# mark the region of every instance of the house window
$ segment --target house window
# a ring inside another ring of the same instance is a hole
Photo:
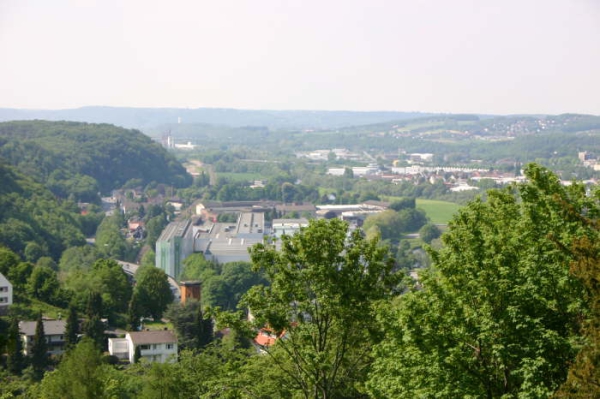
[[[153,344],[152,347],[153,350],[156,350],[157,349],[157,345],[155,344]]]
[[[0,297],[0,303],[6,303],[8,302],[8,298],[6,297]]]
[[[148,350],[150,349],[150,345],[140,345],[140,350]]]
[[[166,348],[169,349],[173,349],[173,344],[166,344]]]
[[[0,288],[0,292],[8,292],[8,286],[3,286],[1,287]]]

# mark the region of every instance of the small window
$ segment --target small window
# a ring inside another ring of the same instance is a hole
[[[173,349],[173,344],[166,344],[166,348],[169,349]]]
[[[150,345],[140,345],[140,350],[148,350],[150,349]]]
[[[152,347],[153,350],[156,350],[157,349],[157,345],[155,344],[153,344]]]
[[[0,287],[0,292],[8,292],[8,288],[7,286],[4,286]]]
[[[8,298],[4,297],[0,297],[0,303],[6,303],[8,302]]]

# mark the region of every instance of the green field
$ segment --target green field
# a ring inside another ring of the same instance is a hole
[[[227,179],[232,182],[245,182],[243,181],[251,182],[256,180],[260,180],[265,179],[265,176],[258,173],[241,173],[221,172],[216,173],[218,178],[222,177]]]
[[[452,217],[461,207],[459,204],[443,201],[423,199],[416,198],[416,204],[417,208],[423,209],[434,224],[447,224]]]

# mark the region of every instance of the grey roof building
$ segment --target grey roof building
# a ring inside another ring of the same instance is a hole
[[[47,345],[48,354],[60,354],[64,352],[64,344],[65,346],[64,336],[66,324],[66,321],[62,320],[43,320],[44,334]],[[19,324],[19,330],[23,343],[23,351],[25,355],[29,355],[33,344],[37,322],[35,321],[21,321]]]
[[[236,261],[250,261],[250,257],[248,249],[256,243],[262,243],[265,232],[264,212],[241,212],[236,223],[216,223],[212,225],[207,229],[199,231],[195,238],[194,248],[196,252],[202,252],[206,259],[216,261],[220,263],[226,263]]]

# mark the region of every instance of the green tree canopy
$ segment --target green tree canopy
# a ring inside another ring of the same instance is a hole
[[[404,209],[415,209],[416,207],[416,199],[414,198],[401,198],[390,203],[389,208],[395,211],[400,211]]]
[[[441,230],[435,224],[429,223],[423,226],[419,231],[419,235],[422,240],[426,243],[429,244],[435,239],[439,238],[441,235]]]
[[[374,303],[392,294],[397,278],[392,272],[393,262],[385,248],[380,246],[376,240],[366,241],[358,231],[349,232],[347,224],[338,219],[311,221],[308,227],[292,237],[283,236],[280,252],[270,245],[257,244],[250,253],[256,270],[265,271],[271,286],[254,286],[245,297],[244,303],[251,309],[258,326],[268,325],[277,334],[285,334],[286,338],[279,340],[275,346],[280,354],[272,357],[274,366],[281,367],[289,378],[290,387],[301,392],[307,397],[354,397],[358,395],[358,389],[365,378],[365,370],[370,362],[369,351],[370,345],[376,337],[373,323],[364,323],[374,317]]]
[[[66,349],[72,349],[77,343],[79,331],[79,320],[77,311],[74,305],[70,305],[68,311],[69,311],[68,316],[66,321],[64,339],[65,337],[65,345]]]
[[[27,288],[28,293],[33,297],[49,303],[57,304],[60,300],[60,284],[57,277],[56,272],[47,266],[35,266],[28,279]]]
[[[102,363],[101,354],[93,341],[85,337],[72,351],[68,352],[55,371],[46,375],[41,384],[33,389],[33,397],[53,399],[89,399],[125,397],[124,378],[109,365]]]
[[[89,270],[100,256],[95,246],[87,245],[79,246],[68,248],[62,254],[59,263],[59,270],[67,273],[79,269],[85,271]]]
[[[95,262],[89,274],[89,278],[95,281],[96,289],[101,292],[105,315],[115,312],[121,313],[126,311],[130,299],[132,294],[132,287],[125,272],[123,270],[120,264],[113,260],[101,259]]]
[[[548,171],[533,165],[526,172],[531,182],[520,186],[488,192],[488,201],[476,200],[460,211],[449,226],[449,230],[443,237],[444,247],[438,251],[431,251],[433,266],[431,272],[422,272],[415,290],[401,297],[397,307],[392,306],[381,314],[387,334],[374,352],[375,358],[368,387],[374,397],[412,398],[417,397],[518,397],[545,398],[553,393],[566,376],[568,365],[575,353],[572,340],[582,313],[582,292],[580,284],[568,274],[568,265],[572,257],[559,248],[578,234],[581,225],[565,217],[564,212],[550,199],[563,198],[574,204],[575,212],[581,212],[585,192],[575,187],[568,189],[561,186],[557,178]]]
[[[149,266],[139,267],[135,277],[136,281],[135,294],[137,297],[138,303],[146,316],[151,316],[155,319],[160,319],[163,313],[169,304],[173,302],[173,295],[170,288],[167,275],[159,268]]]
[[[0,273],[4,274],[5,276],[9,275],[10,270],[21,262],[21,258],[11,250],[5,247],[0,245]]]
[[[7,361],[7,369],[13,374],[20,375],[25,365],[25,359],[22,350],[23,350],[21,337],[19,331],[19,320],[14,316],[11,320],[8,332],[7,353],[8,354]]]
[[[41,379],[48,363],[48,356],[47,352],[48,350],[42,317],[41,312],[37,319],[35,332],[31,349],[31,364],[36,379]]]

